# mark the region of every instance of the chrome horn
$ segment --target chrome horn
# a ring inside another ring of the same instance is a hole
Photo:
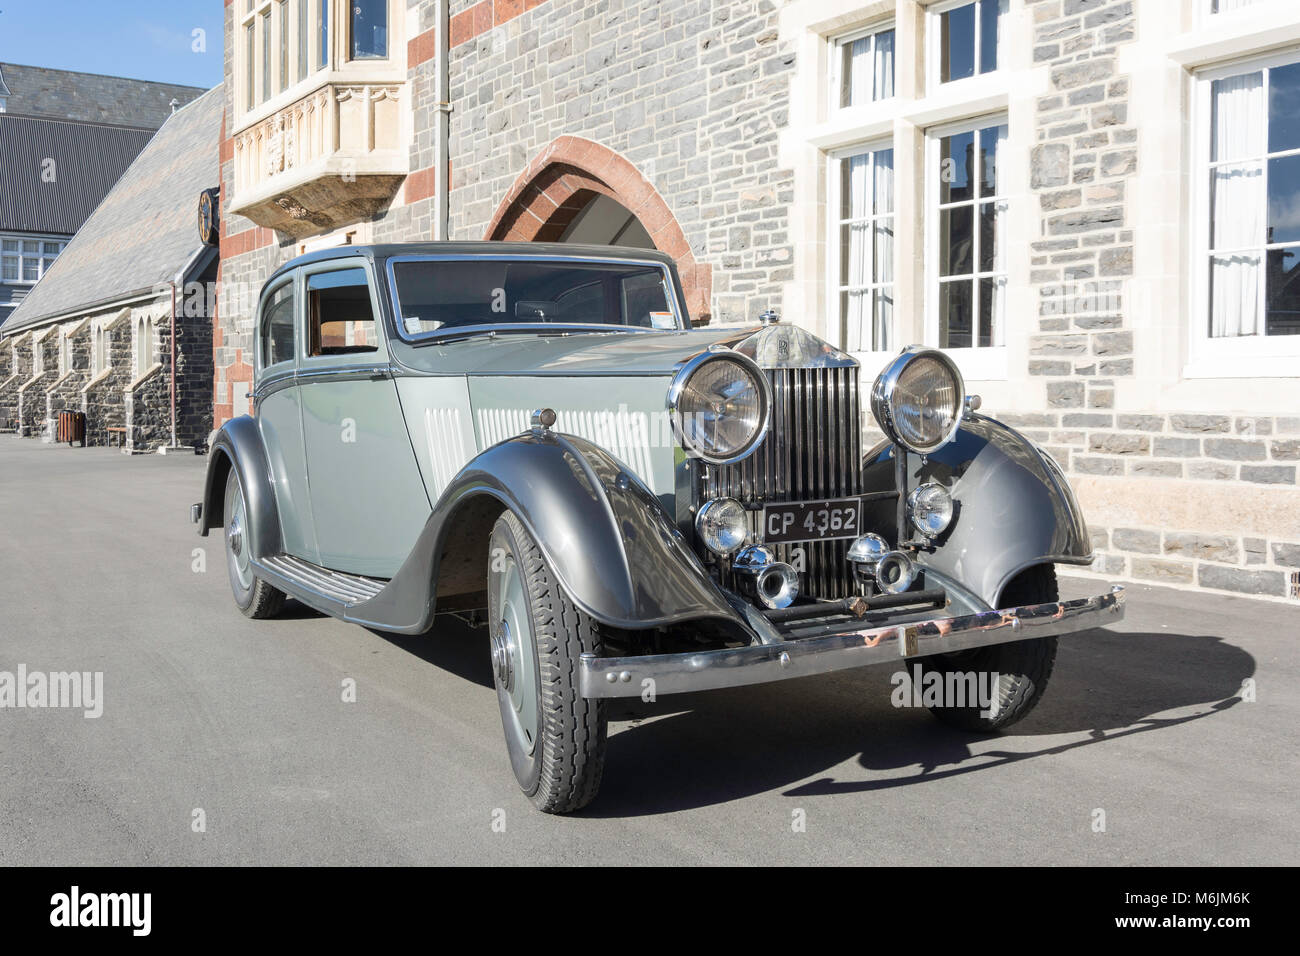
[[[855,575],[860,582],[873,584],[885,593],[900,593],[909,589],[916,579],[916,567],[908,555],[899,550],[891,550],[885,540],[879,535],[868,533],[855,540],[848,551],[847,558],[854,568]]]
[[[733,566],[744,591],[767,609],[780,609],[790,606],[799,596],[798,574],[790,564],[776,561],[775,553],[770,547],[754,545],[745,548],[736,555]]]

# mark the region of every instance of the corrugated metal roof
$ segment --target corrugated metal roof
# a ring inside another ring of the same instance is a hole
[[[0,113],[0,231],[71,235],[79,229],[154,134],[150,131],[27,117]]]
[[[199,238],[196,215],[201,192],[220,184],[219,144],[224,102],[223,89],[220,85],[169,118],[50,268],[0,330],[4,336],[92,305],[105,304],[147,291],[174,278],[204,248]]]

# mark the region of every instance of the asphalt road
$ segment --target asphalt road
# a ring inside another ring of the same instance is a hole
[[[984,739],[944,729],[923,710],[892,708],[888,666],[616,709],[602,794],[583,814],[561,818],[539,815],[517,790],[506,757],[484,638],[454,621],[418,638],[393,637],[334,621],[293,603],[277,621],[247,621],[232,604],[218,536],[201,540],[188,522],[188,505],[198,499],[205,460],[191,455],[130,458],[109,450],[57,447],[4,435],[0,445],[0,671],[103,671],[103,716],[93,720],[71,710],[0,709],[0,864],[706,863],[887,864],[1294,864],[1300,862],[1296,778],[1300,699],[1295,606],[1137,586],[1132,589],[1125,623],[1064,640],[1045,702],[1009,735]],[[1103,582],[1062,578],[1069,596],[1104,587]],[[1256,701],[1239,698],[1247,678],[1254,679]],[[343,702],[343,683],[355,680],[356,702]]]

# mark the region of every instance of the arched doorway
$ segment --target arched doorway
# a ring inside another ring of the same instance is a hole
[[[549,144],[522,172],[499,205],[484,238],[517,241],[598,243],[657,249],[670,255],[676,263],[693,321],[700,325],[710,318],[711,266],[698,263],[682,230],[664,199],[636,167],[614,151],[592,141],[566,135]]]

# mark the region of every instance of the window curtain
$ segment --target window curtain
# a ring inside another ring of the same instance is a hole
[[[891,149],[875,153],[874,176],[874,213],[879,217],[874,224],[874,281],[883,285],[876,291],[875,298],[872,348],[878,352],[891,348],[890,338],[893,316],[894,220],[894,176],[893,153]]]
[[[849,164],[849,196],[846,204],[848,216],[856,221],[870,217],[872,154],[862,153],[843,160]],[[847,274],[843,279],[851,290],[870,281],[870,223],[855,222],[848,227]],[[863,351],[863,328],[868,327],[870,292],[848,291],[847,296],[846,334],[848,351]]]
[[[874,99],[884,99],[894,96],[894,46],[895,34],[893,30],[888,30],[876,35],[876,47],[874,61]]]
[[[1211,176],[1211,248],[1225,253],[1211,256],[1211,336],[1257,335],[1262,331],[1260,303],[1262,278],[1261,258],[1256,250],[1264,238],[1265,194],[1262,164],[1258,160],[1266,150],[1265,94],[1262,71],[1216,81],[1212,84],[1213,118],[1213,160],[1222,162],[1243,158],[1247,162],[1215,167]]]
[[[871,69],[872,47],[872,38],[869,36],[852,41],[849,67],[849,79],[850,87],[848,105],[858,105],[872,101],[872,74]]]

